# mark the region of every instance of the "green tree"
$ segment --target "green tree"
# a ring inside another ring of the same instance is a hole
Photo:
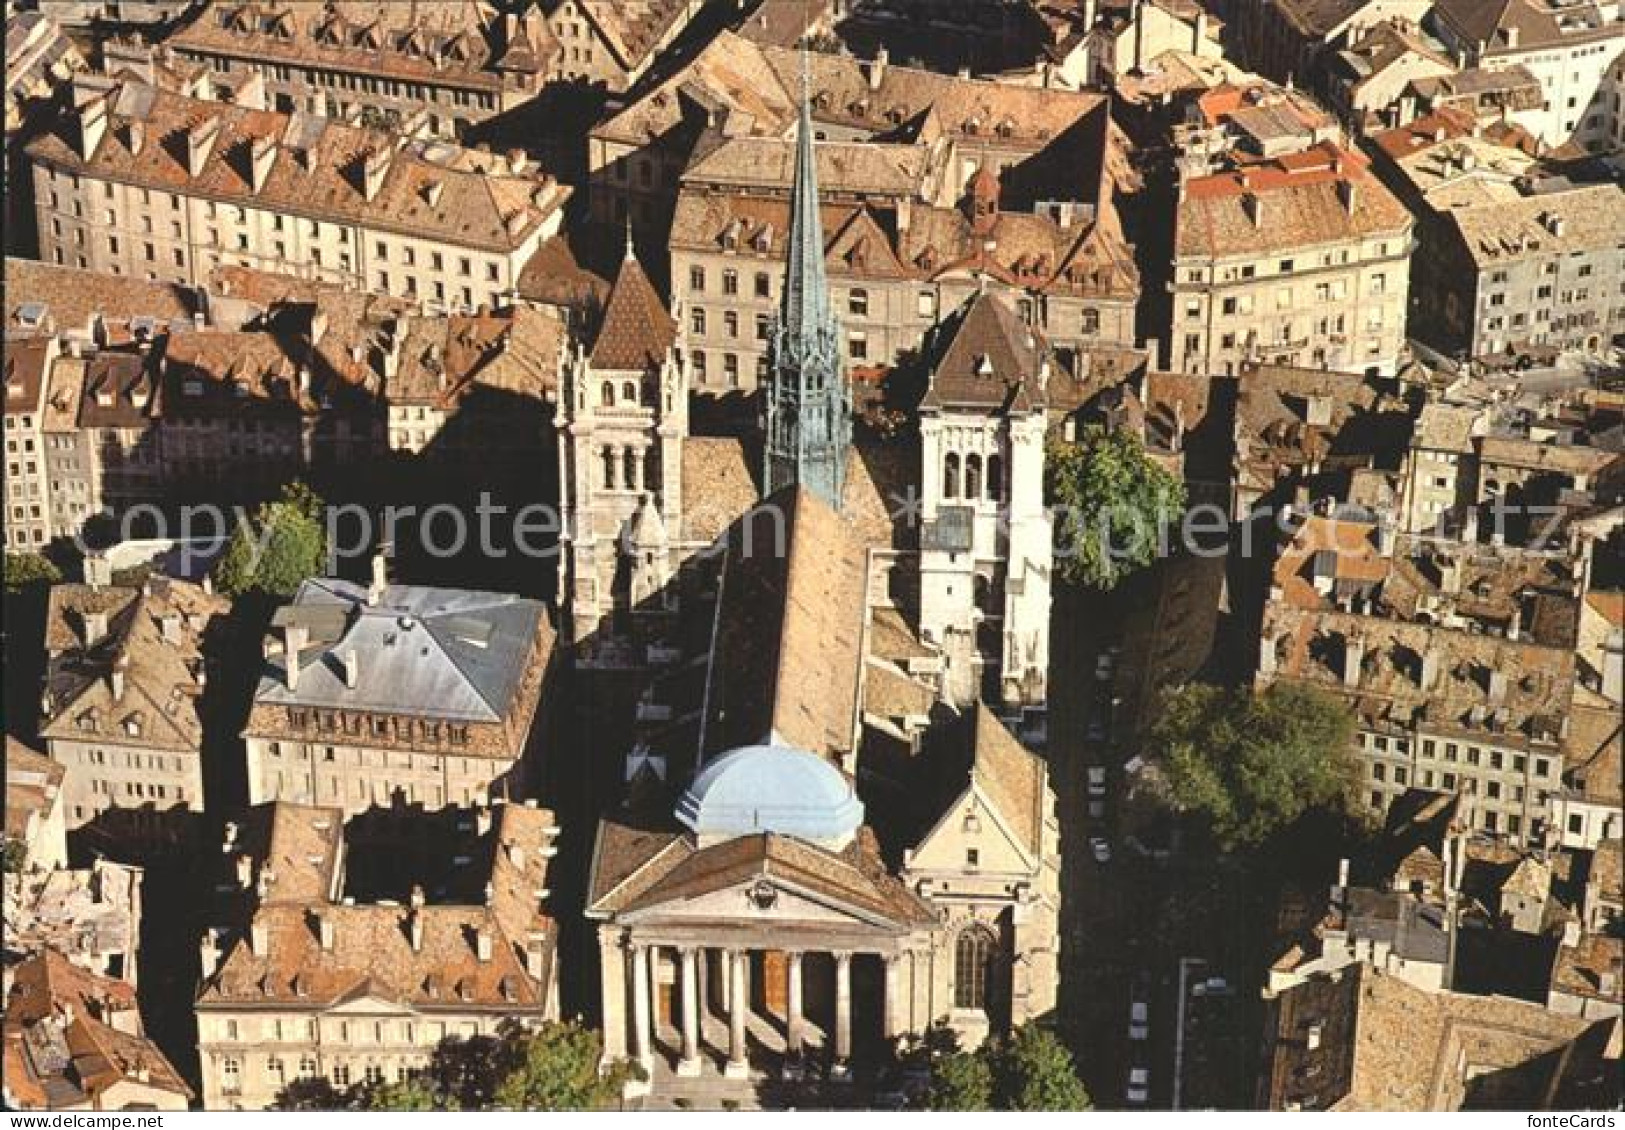
[[[334,1111],[351,1109],[351,1098],[347,1093],[339,1090],[324,1076],[305,1079],[298,1079],[285,1085],[276,1095],[271,1109],[287,1111]]]
[[[933,1111],[984,1111],[993,1109],[993,1072],[986,1056],[980,1053],[955,1051],[932,1060],[930,1085],[926,1097],[926,1108]]]
[[[578,1111],[607,1109],[619,1099],[624,1084],[630,1076],[630,1067],[620,1063],[600,1072],[602,1049],[598,1034],[573,1020],[568,1022],[549,1022],[532,1031],[515,1032],[510,1036],[516,1053],[514,1065],[495,1090],[495,1105],[509,1110]]]
[[[285,488],[280,498],[259,507],[252,519],[239,524],[213,570],[215,586],[230,597],[251,593],[291,597],[304,580],[321,574],[325,570],[327,551],[322,500],[303,484],[296,482]]]
[[[63,578],[59,569],[48,559],[37,553],[9,553],[4,554],[4,588],[7,593],[16,593],[35,585],[53,585],[61,582]]]
[[[1106,591],[1114,588],[1130,573],[1155,561],[1161,541],[1160,531],[1177,523],[1186,506],[1186,485],[1147,454],[1140,440],[1130,432],[1090,425],[1076,444],[1053,438],[1046,448],[1046,490],[1049,503],[1056,511],[1056,567],[1065,581]]]
[[[7,873],[18,873],[23,870],[27,859],[27,845],[20,837],[8,836],[0,844],[0,871]]]
[[[1165,694],[1147,746],[1160,772],[1166,797],[1178,808],[1205,815],[1221,848],[1231,851],[1254,847],[1307,811],[1319,808],[1348,811],[1357,770],[1351,747],[1355,727],[1352,713],[1342,700],[1311,687],[1278,682],[1260,694],[1193,683]]]
[[[1092,1106],[1089,1095],[1077,1075],[1071,1053],[1049,1029],[1035,1024],[1028,1024],[989,1050],[994,1088],[994,1101],[998,1109],[1021,1112],[1086,1110]]]
[[[359,1096],[357,1104],[360,1110],[373,1111],[422,1112],[456,1109],[429,1084],[419,1079],[410,1079],[402,1082],[382,1084],[366,1088]]]

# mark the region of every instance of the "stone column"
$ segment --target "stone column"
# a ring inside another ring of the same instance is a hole
[[[746,1031],[746,1021],[749,1005],[748,982],[748,951],[730,951],[728,957],[728,968],[730,976],[729,1004],[730,1022],[730,1052],[724,1073],[729,1078],[747,1078],[749,1070]]]
[[[836,953],[836,998],[835,1069],[831,1077],[843,1079],[850,1078],[848,1065],[851,1055],[851,953]]]
[[[676,1071],[681,1076],[696,1076],[700,1074],[701,1066],[698,1053],[699,1031],[699,997],[701,987],[697,972],[697,955],[693,947],[684,947],[681,952],[682,1000],[682,1056]]]
[[[894,1040],[901,1035],[905,1027],[904,1012],[901,985],[901,966],[904,955],[892,954],[885,957],[884,1003],[884,1021],[883,1034],[887,1040]]]
[[[650,952],[647,946],[635,943],[632,948],[633,974],[633,1012],[634,1020],[633,1043],[633,1056],[647,1071],[653,1067],[650,1008],[651,1001]]]
[[[803,1012],[802,953],[795,951],[788,953],[788,997],[787,1042],[788,1050],[793,1054],[801,1052],[803,1040]]]
[[[627,979],[627,956],[618,936],[620,929],[606,926],[600,929],[599,938],[601,953],[602,1020],[605,1062],[623,1059],[627,1056],[627,1020],[625,1011]]]

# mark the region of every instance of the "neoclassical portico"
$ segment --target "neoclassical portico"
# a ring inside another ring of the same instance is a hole
[[[662,1060],[677,1075],[698,1075],[712,1068],[731,1078],[806,1062],[820,1064],[840,1078],[859,1044],[873,1046],[929,1025],[941,933],[934,910],[886,872],[861,824],[862,808],[840,770],[809,753],[766,745],[725,754],[700,773],[678,806],[678,820],[685,826],[594,901],[590,912],[599,919],[606,1053],[635,1059],[653,1074]],[[622,850],[629,833],[606,824],[599,843],[600,869]]]

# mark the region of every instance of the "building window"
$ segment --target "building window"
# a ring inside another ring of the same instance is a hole
[[[867,291],[863,289],[854,289],[849,292],[848,309],[851,315],[861,317],[867,317],[869,312],[869,297]]]
[[[730,268],[723,271],[722,282],[724,295],[732,296],[738,294],[738,272]]]
[[[965,462],[965,497],[974,500],[980,497],[982,484],[981,479],[982,462],[980,455],[974,453],[967,456]]]
[[[694,335],[703,336],[706,332],[706,313],[704,309],[697,308],[691,312],[691,331]]]
[[[756,297],[763,298],[770,297],[771,289],[770,276],[765,272],[759,272],[755,274],[754,287]]]
[[[973,926],[962,932],[956,941],[954,1003],[957,1009],[986,1009],[989,971],[994,953],[995,941],[990,932],[982,926]]]
[[[696,350],[691,353],[691,366],[694,378],[699,383],[706,383],[706,354],[702,351]]]
[[[724,355],[724,376],[729,387],[735,388],[739,387],[739,369],[737,355],[730,353]]]
[[[1002,498],[1003,484],[1001,455],[993,454],[988,457],[986,467],[986,480],[987,498],[996,501]]]
[[[948,452],[944,460],[944,474],[943,497],[948,498],[956,498],[959,493],[959,481],[960,459],[958,453]]]
[[[697,266],[690,269],[690,291],[694,293],[703,293],[705,289],[705,273],[703,268]]]
[[[224,1057],[221,1062],[222,1089],[228,1093],[239,1093],[241,1088],[241,1064],[239,1059],[235,1057]]]
[[[1091,307],[1087,307],[1081,313],[1081,334],[1089,336],[1098,334],[1100,329],[1100,315],[1098,309]]]

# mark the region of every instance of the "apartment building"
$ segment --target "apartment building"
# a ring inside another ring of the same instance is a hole
[[[1019,86],[896,65],[883,53],[869,60],[819,52],[808,57],[811,111],[818,139],[827,142],[873,142],[916,181],[921,198],[940,206],[953,206],[984,163],[1001,173],[1010,211],[1044,211],[1045,202],[1092,202],[1102,165],[1124,175],[1123,141],[1110,124],[1106,99],[1098,93]],[[661,231],[670,218],[681,180],[699,155],[714,148],[716,140],[783,140],[790,138],[801,99],[802,55],[794,48],[769,46],[723,31],[688,64],[599,123],[589,135],[589,194],[594,219],[618,224],[628,217],[641,229]],[[902,155],[904,146],[920,150],[913,157]],[[821,167],[825,187],[835,183]],[[788,160],[778,164],[788,181]]]
[[[1378,374],[1394,373],[1404,346],[1413,220],[1404,207],[1371,173],[1366,159],[1330,141],[1305,150],[1262,159],[1242,159],[1229,170],[1183,180],[1177,208],[1172,281],[1172,322],[1167,333],[1171,368],[1188,373],[1234,374],[1243,363],[1254,361]]]
[[[158,829],[159,816],[173,809],[202,811],[204,803],[202,756],[206,737],[201,699],[230,602],[190,583],[159,578],[140,588],[57,585],[51,590],[45,641],[47,664],[40,731],[51,757],[66,767],[65,820],[71,830],[114,810],[131,810],[133,827]]]
[[[368,586],[332,579],[309,580],[275,616],[265,644],[265,665],[244,732],[251,803],[279,800],[336,806],[349,814],[400,800],[436,809],[522,795],[529,767],[526,758],[554,653],[555,631],[541,603],[505,594],[387,584],[381,556]]]
[[[677,38],[705,5],[705,0],[547,0],[546,29],[557,45],[546,65],[550,79],[599,86],[612,93],[626,92],[647,72],[661,52]]]
[[[1461,66],[1493,70],[1524,67],[1538,79],[1545,99],[1539,109],[1522,112],[1513,118],[1550,149],[1571,143],[1595,151],[1605,151],[1615,144],[1614,123],[1610,116],[1608,73],[1625,49],[1625,20],[1619,0],[1511,0],[1507,3],[1487,4],[1479,0],[1440,0],[1432,6],[1427,23]]]
[[[421,127],[437,138],[456,139],[470,128],[539,94],[554,43],[537,13],[503,16],[487,0],[424,0],[408,5],[380,0],[310,2],[214,0],[163,44],[180,59],[209,69],[209,95],[223,103],[249,99],[280,113],[300,112],[406,132]]]
[[[60,350],[55,337],[6,343],[4,363],[5,405],[4,417],[5,463],[6,547],[10,550],[40,550],[53,538],[44,438],[44,412],[51,368]]]
[[[259,806],[223,830],[215,904],[224,912],[201,940],[202,978],[196,1002],[203,1105],[210,1110],[263,1110],[294,1081],[323,1079],[340,1091],[356,1085],[406,1082],[426,1070],[443,1042],[496,1036],[506,1022],[532,1023],[558,1017],[556,925],[545,908],[557,826],[552,813],[527,801],[427,814],[420,808],[386,811],[346,823],[341,808],[278,802]]]
[[[22,844],[25,867],[49,870],[67,866],[67,855],[62,790],[65,768],[8,735],[4,739],[6,774],[5,788],[4,831],[6,841]]]
[[[1429,10],[1431,0],[1241,0],[1229,6],[1227,28],[1245,66],[1273,80],[1315,90],[1325,73],[1321,65],[1327,52],[1346,47],[1377,24],[1396,17],[1417,24]]]
[[[516,155],[499,157],[438,142],[410,140],[305,114],[277,114],[193,99],[129,81],[88,97],[27,146],[33,172],[41,259],[118,276],[203,284],[220,265],[254,267],[403,298],[444,309],[499,305],[516,288],[522,268],[541,243],[559,232],[569,190]]]
[[[1464,794],[1465,820],[1484,833],[1535,846],[1542,844],[1551,799],[1563,786],[1568,705],[1575,693],[1574,628],[1576,599],[1573,568],[1564,554],[1411,538],[1358,518],[1312,516],[1298,529],[1276,564],[1264,619],[1258,682],[1287,679],[1321,687],[1348,700],[1357,715],[1356,749],[1363,777],[1359,798],[1378,815],[1411,787]]]

